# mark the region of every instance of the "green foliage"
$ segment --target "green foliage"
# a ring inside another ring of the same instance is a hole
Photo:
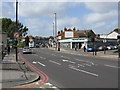
[[[18,48],[23,48],[24,46],[23,42],[22,44],[21,42],[18,46]]]
[[[2,31],[6,32],[9,38],[10,37],[12,40],[14,37],[14,33],[16,32],[20,33],[20,36],[25,36],[27,33],[28,29],[25,25],[24,27],[23,24],[19,22],[18,22],[17,26],[18,26],[16,29],[16,22],[11,20],[12,19],[6,18],[1,18],[0,21],[2,21]]]
[[[29,38],[28,35],[25,39],[25,46],[29,46]]]
[[[54,39],[54,37],[52,36],[50,36],[49,39]]]
[[[119,28],[115,28],[117,29],[113,29],[115,30],[113,31],[120,32],[120,29]]]
[[[93,31],[91,30],[85,34],[88,36],[86,37],[91,38],[95,38],[95,35]]]

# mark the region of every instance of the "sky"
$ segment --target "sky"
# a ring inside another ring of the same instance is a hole
[[[107,34],[114,30],[116,28],[118,28],[118,4],[117,0],[113,2],[112,0],[110,3],[110,0],[106,1],[105,0],[100,2],[97,0],[92,0],[92,2],[89,2],[85,0],[83,1],[73,0],[75,1],[55,0],[51,1],[51,2],[47,0],[42,1],[36,0],[31,1],[21,0],[17,0],[19,1],[18,8],[19,8],[18,12],[18,16],[19,22],[21,22],[23,25],[28,27],[29,30],[27,35],[48,37],[53,35],[53,24],[55,21],[55,14],[53,13],[56,13],[57,21],[57,30],[60,31],[64,29],[65,27],[68,28],[73,29],[74,27],[78,30],[86,30],[90,29],[94,31],[97,34]],[[7,1],[2,1],[0,4],[0,12],[2,12],[2,16],[0,16],[2,18],[11,18],[14,22],[15,20],[15,0],[9,1],[11,0],[5,0]]]

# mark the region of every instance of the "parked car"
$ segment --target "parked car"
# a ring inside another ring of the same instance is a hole
[[[36,44],[35,47],[38,48],[41,46],[38,44]]]
[[[24,47],[22,52],[24,53],[22,54],[29,53],[31,54],[32,52],[31,48],[27,47]]]
[[[114,46],[110,45],[111,46],[107,46],[108,51],[109,50],[113,50],[114,48]]]
[[[118,46],[114,46],[114,49],[118,49]]]
[[[107,47],[103,46],[99,46],[97,49],[100,51],[105,50],[107,50]]]
[[[88,47],[87,50],[87,52],[89,52],[93,51],[93,48],[92,47]]]

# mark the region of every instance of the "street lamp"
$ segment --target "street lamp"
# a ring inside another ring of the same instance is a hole
[[[104,47],[104,54],[106,54],[106,39],[103,39]]]
[[[56,13],[54,13],[55,15],[55,37],[56,41],[55,39],[56,43],[55,41],[56,45],[56,51],[57,49],[57,22]]]
[[[55,36],[57,36],[57,20],[56,13],[54,13],[55,15]]]
[[[16,32],[18,32],[18,0],[16,0]],[[17,47],[17,36],[16,38],[16,63],[18,60],[18,55],[17,52],[18,54]]]
[[[53,38],[54,36],[54,22],[53,24]]]

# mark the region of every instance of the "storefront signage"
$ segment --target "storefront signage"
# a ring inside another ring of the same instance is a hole
[[[86,40],[83,38],[79,39],[81,38],[77,39],[71,39],[74,40]]]

